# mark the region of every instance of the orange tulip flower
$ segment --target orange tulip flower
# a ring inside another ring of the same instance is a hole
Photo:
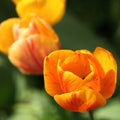
[[[55,50],[60,48],[60,43],[57,35],[54,31],[44,20],[37,16],[28,16],[28,17],[20,19],[12,19],[12,18],[7,20],[2,23],[1,22],[0,30],[0,34],[2,34],[2,36],[0,36],[0,50],[8,55],[8,57],[12,64],[16,66],[22,72],[28,74],[42,74],[43,72],[43,60],[46,55]]]
[[[106,100],[112,96],[115,90],[116,83],[116,79],[117,67],[116,62],[114,58],[110,52],[100,47],[97,47],[93,53],[87,50],[79,50],[75,51],[69,50],[57,50],[49,54],[44,60],[44,74],[45,88],[48,94],[54,97],[55,101],[62,107],[65,109],[75,112],[84,112],[88,111],[93,110],[106,104]]]
[[[19,16],[22,17],[28,16],[30,14],[36,14],[43,18],[45,20],[50,24],[52,25],[58,23],[63,17],[65,12],[66,0],[13,0],[13,1],[16,5],[16,10]]]

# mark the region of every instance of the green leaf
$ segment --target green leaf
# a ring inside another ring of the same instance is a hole
[[[27,91],[28,101],[24,102],[25,101],[16,104],[14,107],[14,114],[9,118],[7,119],[10,120],[22,120],[20,119],[27,120],[49,120],[47,119],[52,120],[61,120],[61,116],[59,114],[57,110],[57,107],[54,106],[51,101],[49,97],[44,91],[40,91],[36,90],[32,89],[34,90],[29,90]]]
[[[106,39],[101,37],[102,36],[96,35],[81,21],[77,19],[77,17],[72,16],[72,14],[68,11],[65,15],[63,19],[60,23],[55,26],[54,25],[55,30],[58,34],[61,42],[61,45],[62,49],[71,49],[75,50],[78,49],[85,49],[92,50],[92,51],[98,46],[104,47],[104,48],[109,50],[114,51],[114,46],[111,45]]]
[[[2,108],[2,110],[6,109],[10,109],[10,107],[12,104],[14,100],[15,90],[15,88],[13,78],[13,74],[11,70],[11,66],[8,61],[6,57],[2,54],[0,52],[0,111]]]
[[[95,116],[96,120],[120,120],[120,114],[119,116],[120,112],[120,99],[112,99],[114,100],[110,100],[112,101],[110,102],[105,106],[95,111]]]

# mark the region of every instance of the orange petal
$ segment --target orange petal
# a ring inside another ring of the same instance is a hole
[[[111,70],[108,72],[107,73],[103,81],[104,81],[103,84],[102,88],[101,89],[101,93],[104,97],[108,99],[109,98],[112,96],[115,90],[116,84],[115,74],[116,74],[114,70]]]
[[[94,52],[94,56],[96,57],[103,69],[105,73],[106,74],[104,78],[103,78],[101,91],[102,93],[105,97],[105,98],[109,98],[113,95],[115,88],[116,84],[117,72],[117,66],[116,62],[114,58],[110,52],[102,48],[98,47]]]
[[[75,75],[77,75],[83,79],[81,83],[79,80],[74,81],[74,83],[77,82],[77,84],[73,86],[76,86],[77,86],[77,90],[79,87],[79,90],[84,86],[91,88],[97,91],[100,91],[101,87],[101,81],[102,83],[101,78],[102,80],[104,76],[103,71],[101,67],[97,61],[94,57],[89,51],[85,50],[77,50],[75,54],[65,59],[63,63],[62,62],[61,66],[64,71],[69,71],[75,74],[74,77],[75,77],[74,79],[76,79]],[[70,81],[71,81],[71,78],[73,79],[73,77],[69,77],[70,75],[68,76],[67,80]],[[61,78],[64,82],[63,78],[65,77],[61,77]],[[73,87],[66,87],[69,88],[73,88]],[[74,91],[75,91],[75,89],[76,87],[74,87]],[[68,83],[67,86],[69,85]]]
[[[97,72],[95,68],[93,68],[91,69],[91,73],[90,73],[83,79],[78,76],[75,74],[69,71],[64,71],[59,64],[60,64],[59,62],[58,67],[58,77],[60,81],[61,89],[62,87],[63,92],[67,93],[68,92],[78,91],[84,88],[90,88],[94,90],[99,92],[101,88],[101,81]]]
[[[110,70],[114,70],[116,74],[117,68],[116,62],[114,58],[110,52],[102,48],[98,47],[97,47],[94,52],[95,53],[93,53],[97,60],[98,60],[104,71],[106,73]]]
[[[13,25],[19,21],[19,18],[11,18],[9,19],[8,19],[4,21],[0,24],[0,51],[1,51],[6,54],[8,54],[9,47],[11,46],[14,41],[13,32]]]
[[[58,77],[60,82],[59,83],[63,92],[66,93],[80,90],[80,88],[81,90],[83,86],[84,87],[83,85],[82,87],[83,81],[84,80],[80,78],[80,77],[69,71],[63,71],[61,67],[59,65],[58,68]]]
[[[79,51],[76,51],[75,54],[67,58],[62,64],[63,65],[61,65],[64,71],[70,71],[77,75],[83,79],[91,72],[90,65],[88,60],[86,56]]]
[[[43,18],[44,19],[50,24],[55,24],[61,20],[65,12],[66,0],[38,0],[40,1],[33,0],[35,1],[31,0],[23,0],[18,2],[14,1],[16,4],[17,2],[16,6],[16,10],[19,16],[22,17],[28,16],[30,14],[36,14]]]
[[[83,85],[92,89],[99,92],[101,89],[101,80],[96,69],[95,68],[94,66],[92,70],[92,71],[84,80]]]
[[[54,98],[57,103],[62,107],[67,110],[69,110],[75,112],[86,112],[90,110],[93,110],[106,104],[106,100],[102,97],[102,95],[97,92],[93,91],[90,89],[87,89],[83,90],[75,92],[67,93],[59,95],[55,95]]]
[[[69,50],[57,50],[49,54],[49,56],[45,58],[44,63],[44,74],[45,88],[48,94],[51,94],[49,95],[54,96],[55,94],[59,94],[63,92],[60,86],[60,85],[57,74],[57,66],[58,60],[64,61],[66,58],[67,57],[74,53],[73,51]]]
[[[33,26],[41,33],[39,34],[44,34],[46,36],[50,38],[54,38],[52,39],[56,42],[58,42],[58,37],[54,30],[53,29],[49,24],[44,21],[44,19],[43,19],[38,16],[33,16],[31,19],[32,22],[33,20]]]
[[[98,73],[99,76],[101,80],[104,78],[105,74],[101,65],[94,55],[89,51],[87,50],[81,50],[79,51],[87,57],[87,60],[88,58],[91,63],[89,63],[93,65],[91,66],[95,66],[94,67]]]

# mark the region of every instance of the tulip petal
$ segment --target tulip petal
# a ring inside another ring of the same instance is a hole
[[[13,25],[19,21],[19,19],[17,18],[12,18],[8,19],[4,21],[0,24],[0,51],[1,51],[6,54],[8,54],[8,51],[10,47],[14,41],[13,30]]]
[[[43,18],[44,19],[50,24],[54,24],[60,21],[62,18],[64,14],[65,10],[65,4],[66,0],[38,0],[40,1],[32,0],[23,0],[18,2],[14,1],[16,4],[17,2],[16,6],[16,10],[19,16],[22,17],[28,16],[30,14],[36,14]]]
[[[103,81],[104,81],[100,92],[101,92],[101,93],[106,99],[110,98],[113,94],[115,90],[116,85],[115,72],[114,70],[111,70],[108,72],[107,73]]]
[[[98,60],[104,71],[106,73],[110,70],[114,70],[116,72],[117,71],[117,67],[116,62],[111,53],[108,51],[102,48],[98,47],[97,47],[94,52],[95,53],[93,53],[97,60]]]
[[[106,101],[102,95],[97,92],[90,89],[86,89],[84,90],[79,91],[68,93],[67,93],[59,95],[55,95],[54,98],[57,103],[65,109],[68,110],[75,112],[86,112],[90,110],[93,110],[106,104]]]
[[[80,77],[69,71],[63,71],[59,66],[58,69],[58,75],[60,83],[61,88],[63,91],[63,93],[66,93],[81,90],[79,89],[83,89],[81,88],[85,86],[82,86],[83,82],[83,79],[80,78]]]
[[[95,71],[95,67],[90,74],[84,79],[83,85],[92,89],[99,92],[101,89],[101,80],[96,70]]]
[[[105,74],[101,65],[94,55],[89,51],[87,50],[80,50],[81,53],[85,55],[87,59],[89,59],[92,65],[92,67],[93,65],[95,69],[96,67],[96,71],[97,71],[99,76],[101,80],[104,78]]]
[[[74,55],[69,57],[64,61],[62,65],[61,65],[64,71],[70,71],[77,75],[81,78],[83,79],[91,72],[90,65],[88,60],[84,54],[80,54],[82,53],[80,51],[76,51]]]
[[[60,67],[62,66],[58,65],[58,75],[61,87],[64,93],[75,91],[82,90],[80,89],[86,88],[90,88],[94,90],[99,92],[101,88],[101,82],[97,72],[95,68],[93,66],[91,73],[88,74],[85,78],[85,79],[80,78],[80,77],[73,73],[69,71],[65,71]]]
[[[22,39],[18,40],[15,42],[13,44],[10,48],[9,51],[9,57],[8,55],[10,62],[11,60],[12,64],[19,68],[21,72],[28,74],[42,74],[43,66],[42,68],[43,56],[45,56],[43,51],[41,50],[43,49],[37,49],[41,46],[38,45],[40,45],[39,41],[40,42],[39,38],[36,37],[36,39]]]
[[[19,67],[20,71],[26,74],[42,74],[43,72],[43,61],[44,57],[50,53],[51,52],[57,49],[58,49],[58,47],[56,43],[53,43],[55,42],[49,39],[51,38],[48,38],[42,35],[38,36],[40,35],[32,35],[27,38],[19,39],[15,42],[13,44],[10,48],[9,51],[9,56],[8,56],[13,65],[15,65],[18,69]]]
[[[57,41],[59,39],[57,35],[55,33],[53,29],[48,23],[43,20],[45,19],[39,18],[41,17],[34,15],[36,16],[31,17],[33,18],[30,20],[35,22],[32,22],[34,28],[35,27],[39,32],[40,30],[40,34],[43,34],[51,38],[54,38],[52,39]]]
[[[65,90],[66,91],[68,90],[69,92],[73,90],[74,91],[75,89],[79,90],[84,86],[91,88],[97,91],[100,91],[101,87],[101,75],[103,79],[104,75],[100,73],[104,73],[101,71],[99,71],[103,69],[99,68],[100,66],[92,54],[86,50],[77,50],[75,54],[74,55],[69,57],[63,61],[63,64],[62,62],[60,67],[59,65],[59,71],[61,78],[60,76],[61,81],[64,81],[61,83],[65,83],[68,85],[63,85],[67,87],[63,87]],[[80,80],[81,78],[81,82]],[[74,86],[73,84],[74,82]],[[71,88],[73,89],[70,89]]]
[[[57,74],[57,68],[58,60],[64,61],[66,58],[67,57],[73,54],[74,54],[74,52],[70,50],[57,50],[49,54],[49,56],[45,58],[44,63],[44,74],[45,88],[48,94],[51,94],[49,95],[54,96],[56,94],[61,93],[63,92],[60,85]]]
[[[36,34],[45,35],[45,36],[50,38],[55,42],[53,43],[58,43],[58,44],[60,47],[59,43],[59,39],[57,35],[51,26],[44,21],[43,19],[36,15],[30,15],[26,17],[21,19],[19,23],[14,26],[14,31],[15,37],[18,36],[18,37],[20,36],[22,31],[24,31],[21,29],[29,29],[29,32],[31,32],[31,34],[35,34],[36,32]]]
[[[105,98],[109,98],[113,95],[115,88],[116,84],[117,72],[117,66],[116,62],[114,58],[110,52],[102,48],[99,47],[97,48],[96,49],[93,54],[94,54],[94,55],[97,59],[102,67],[106,75],[105,76],[102,81],[102,86],[101,84],[102,88],[101,86],[101,92]]]

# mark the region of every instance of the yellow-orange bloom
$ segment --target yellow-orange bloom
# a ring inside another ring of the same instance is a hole
[[[60,48],[60,43],[57,35],[54,31],[44,20],[37,16],[31,16],[24,18],[20,19],[16,19],[12,18],[7,20],[2,23],[1,22],[0,35],[1,33],[3,37],[0,36],[0,50],[8,55],[8,57],[12,64],[16,66],[22,72],[28,74],[42,74],[43,72],[43,60],[46,55],[55,50]]]
[[[8,54],[9,47],[11,46],[14,41],[13,30],[12,32],[13,26],[13,25],[19,21],[19,18],[11,18],[13,19],[10,18],[4,21],[0,24],[0,52],[1,50],[4,54]]]
[[[116,84],[116,80],[117,68],[116,62],[114,58],[110,52],[100,47],[97,47],[93,53],[87,50],[79,50],[75,51],[69,50],[57,50],[49,54],[44,60],[44,74],[45,88],[48,94],[54,97],[55,101],[61,106],[65,109],[76,112],[85,112],[91,110],[93,110],[106,104],[106,100],[112,96],[114,92]]]
[[[30,14],[36,14],[43,18],[45,20],[50,24],[52,25],[57,23],[62,19],[65,12],[66,0],[13,0],[13,1],[16,5],[16,10],[19,16],[22,17],[28,16]]]

